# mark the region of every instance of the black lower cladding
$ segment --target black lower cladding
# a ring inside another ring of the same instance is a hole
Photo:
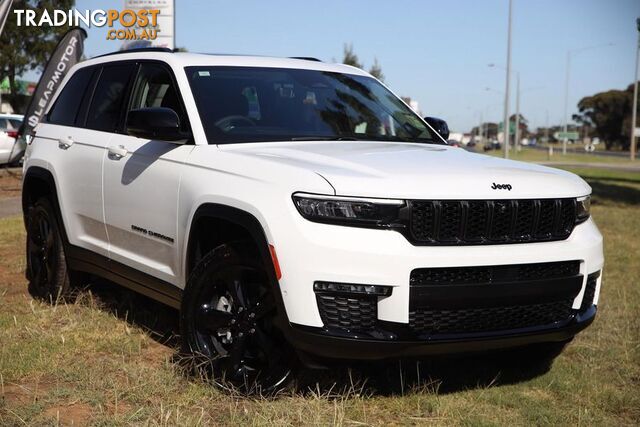
[[[600,271],[588,275],[585,290],[580,308],[580,312],[584,312],[594,305],[594,301],[597,284],[597,281],[600,276]]]
[[[321,317],[324,324],[327,328],[343,329],[349,331],[364,331],[373,329],[376,325],[377,319],[377,297],[365,295],[351,296],[332,294],[324,294],[318,293],[316,296]]]
[[[511,335],[515,333],[529,333],[560,328],[571,323],[579,313],[584,313],[592,306],[598,272],[589,276],[583,304],[580,311],[572,309],[573,302],[581,290],[583,277],[580,273],[580,261],[570,261],[494,266],[438,268],[421,268],[412,271],[410,281],[409,324],[402,324],[377,320],[377,297],[324,293],[316,295],[321,318],[326,332],[339,336],[351,336],[381,338],[393,340],[423,340],[464,339],[468,337]]]
[[[416,335],[431,337],[444,334],[483,333],[548,326],[552,327],[568,322],[574,313],[572,305],[582,286],[583,276],[579,274],[580,261],[557,262],[497,266],[414,269],[411,274],[409,327]]]

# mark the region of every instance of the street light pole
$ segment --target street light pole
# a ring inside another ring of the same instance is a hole
[[[517,152],[519,151],[520,133],[519,127],[520,121],[520,73],[516,72],[517,81],[516,96],[516,108],[515,137],[514,146]]]
[[[563,139],[563,145],[562,154],[566,155],[567,146],[568,138],[567,139],[566,134],[568,131],[568,99],[569,83],[570,69],[571,51],[567,51],[566,66],[565,86],[564,101],[564,118],[563,131],[565,134],[565,136]]]
[[[508,23],[507,55],[506,68],[505,98],[504,103],[504,120],[503,124],[504,146],[504,158],[509,159],[509,106],[510,84],[511,58],[511,44],[512,22],[512,0],[509,0]]]
[[[636,61],[634,77],[634,93],[632,115],[632,122],[630,146],[630,156],[631,160],[635,160],[636,152],[636,137],[635,132],[636,126],[637,112],[638,90],[638,71],[640,59],[640,17],[636,21],[638,33],[638,43],[636,47]]]

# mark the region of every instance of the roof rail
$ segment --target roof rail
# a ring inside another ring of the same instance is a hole
[[[290,59],[307,60],[307,61],[322,62],[320,59],[313,57],[290,57]]]
[[[149,52],[158,52],[171,53],[175,52],[172,49],[163,47],[147,47],[145,48],[139,48],[124,50],[116,51],[96,56],[92,58],[99,58],[114,55],[130,53]]]

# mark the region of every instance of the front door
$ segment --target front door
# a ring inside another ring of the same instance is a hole
[[[143,139],[123,134],[114,135],[105,153],[104,166],[104,181],[105,221],[110,244],[110,258],[116,261],[170,283],[177,284],[177,277],[180,267],[180,252],[177,247],[178,238],[177,219],[178,192],[183,164],[194,146],[190,144]],[[165,64],[151,62],[140,65],[132,93],[129,110],[152,107],[172,108],[179,115],[182,129],[187,130],[189,125],[182,102],[170,69]]]

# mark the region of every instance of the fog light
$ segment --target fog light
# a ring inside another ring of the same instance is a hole
[[[318,293],[328,293],[351,294],[378,296],[389,296],[392,292],[392,287],[390,286],[345,283],[327,282],[316,281],[314,284],[314,291]]]

